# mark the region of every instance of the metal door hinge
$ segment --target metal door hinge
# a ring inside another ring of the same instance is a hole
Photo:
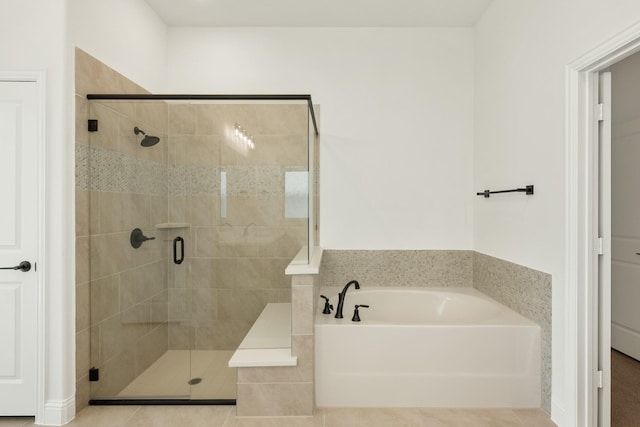
[[[596,250],[598,255],[604,255],[605,251],[604,244],[604,238],[600,237],[601,238],[597,238],[596,243]]]
[[[603,371],[597,371],[596,374],[595,383],[597,388],[603,388],[604,386],[604,375]]]
[[[604,104],[602,103],[600,103],[596,105],[596,116],[598,121],[603,121],[604,119]]]

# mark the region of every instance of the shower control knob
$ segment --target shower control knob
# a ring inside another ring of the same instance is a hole
[[[130,239],[130,243],[132,247],[137,249],[138,248],[146,241],[155,239],[155,237],[148,237],[144,235],[141,229],[137,228],[136,228],[131,232]]]

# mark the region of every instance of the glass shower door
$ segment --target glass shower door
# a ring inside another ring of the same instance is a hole
[[[88,237],[88,249],[90,253],[90,346],[92,370],[90,376],[91,399],[140,399],[152,397],[185,398],[189,396],[189,357],[185,367],[166,359],[168,349],[169,311],[168,301],[169,253],[166,246],[169,230],[157,226],[167,222],[168,212],[167,122],[168,107],[165,101],[101,101],[89,101],[88,145],[79,147],[89,169],[78,173],[86,174],[89,199],[90,233]],[[163,375],[154,375],[157,370]]]
[[[236,371],[227,362],[263,310],[270,304],[287,305],[291,299],[290,281],[283,271],[303,247],[309,247],[310,232],[309,186],[315,183],[310,174],[310,122],[307,101],[266,102],[155,99],[151,100],[92,100],[89,104],[90,128],[88,145],[78,147],[80,158],[87,159],[86,184],[90,201],[88,248],[90,255],[91,362],[92,366],[91,398],[96,403],[102,400],[200,400],[216,403],[234,403],[236,393]],[[261,341],[264,346],[283,344]]]

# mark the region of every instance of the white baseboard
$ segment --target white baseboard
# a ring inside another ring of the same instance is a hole
[[[557,426],[562,427],[567,427],[571,426],[570,421],[569,423],[568,415],[563,407],[556,402],[552,400],[551,405],[551,419]]]
[[[75,416],[75,396],[72,396],[64,400],[48,400],[45,404],[43,419],[40,420],[36,419],[36,424],[40,425],[61,426],[66,424],[72,420]]]
[[[612,323],[611,328],[611,347],[623,353],[636,359],[640,359],[640,334],[622,325]]]

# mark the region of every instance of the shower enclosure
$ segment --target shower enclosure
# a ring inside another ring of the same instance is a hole
[[[78,173],[88,175],[90,195],[90,308],[91,398],[94,403],[123,401],[234,403],[236,375],[227,362],[267,303],[290,303],[292,289],[283,271],[296,255],[305,263],[316,241],[315,219],[317,184],[314,171],[317,130],[311,96],[107,95],[89,95],[89,145],[83,148],[89,169]]]

